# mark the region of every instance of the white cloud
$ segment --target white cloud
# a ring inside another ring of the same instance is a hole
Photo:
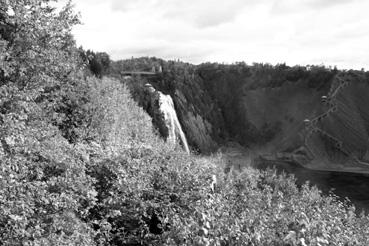
[[[124,11],[124,12],[149,9],[153,12],[162,14],[163,18],[181,20],[193,24],[197,27],[202,28],[217,26],[223,23],[232,22],[241,11],[248,6],[253,5],[262,1],[252,0],[229,0],[225,1],[203,0],[189,0],[185,1],[175,0],[127,0],[129,1],[112,0],[112,7],[113,11]]]
[[[366,12],[369,7],[369,1],[343,0],[275,0],[271,1],[263,0],[229,0],[225,1],[209,0],[100,0],[78,0],[76,6],[81,12],[84,25],[75,28],[74,32],[78,43],[87,48],[107,52],[115,59],[119,59],[142,55],[154,56],[170,59],[180,59],[191,62],[198,63],[207,61],[230,62],[243,60],[248,63],[257,62],[268,62],[272,63],[285,62],[291,65],[298,64],[316,64],[337,65],[344,68],[369,68],[369,50],[368,46],[369,38],[369,17]]]

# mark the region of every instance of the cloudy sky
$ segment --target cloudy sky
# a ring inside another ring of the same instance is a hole
[[[81,14],[83,25],[76,27],[74,33],[78,44],[87,49],[106,52],[114,59],[144,56],[155,56],[166,59],[179,59],[197,64],[202,62],[213,61],[231,63],[236,61],[277,63],[285,62],[289,65],[302,64],[316,64],[335,65],[341,68],[365,68],[369,71],[369,1],[364,0],[206,0],[74,0],[76,8]]]

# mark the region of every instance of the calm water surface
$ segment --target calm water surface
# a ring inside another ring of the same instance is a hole
[[[313,185],[315,185],[325,193],[327,194],[331,191],[338,196],[343,199],[347,196],[357,209],[358,214],[363,210],[367,213],[369,213],[369,174],[344,173],[340,172],[323,171],[309,170],[292,163],[282,163],[274,164],[270,162],[263,162],[258,165],[258,168],[263,169],[275,167],[279,173],[283,171],[290,174],[294,174],[297,180],[297,184],[301,185],[308,181]]]

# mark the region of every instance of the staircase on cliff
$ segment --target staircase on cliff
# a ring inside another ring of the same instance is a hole
[[[334,136],[318,125],[324,120],[332,115],[332,113],[336,113],[337,115],[331,119],[340,120],[341,125],[345,128],[344,130],[350,130],[350,134],[355,134],[359,139],[363,133],[355,127],[358,120],[357,117],[348,117],[354,113],[348,110],[350,109],[342,102],[343,99],[337,98],[345,87],[349,85],[348,79],[344,78],[344,74],[337,74],[333,82],[331,88],[327,96],[322,97],[323,102],[328,108],[326,112],[317,116],[310,120],[306,119],[305,121],[306,131],[304,142],[304,146],[306,149],[308,154],[312,155],[311,158],[323,157],[327,155],[324,150],[320,146],[316,147],[316,142],[311,140],[315,133],[319,133],[323,137],[332,142],[334,147],[336,148],[346,156],[358,164],[365,165],[369,165],[369,163],[362,161],[353,153],[354,149],[349,144],[345,144],[343,140],[336,136]]]

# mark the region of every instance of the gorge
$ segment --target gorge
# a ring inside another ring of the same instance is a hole
[[[351,200],[362,200],[357,205],[362,208],[369,208],[369,198],[362,195],[367,193],[369,180],[369,147],[369,73],[361,71],[344,71],[316,66],[306,67],[297,66],[289,67],[283,64],[275,66],[264,64],[256,64],[249,66],[243,63],[230,65],[216,64],[202,64],[197,66],[159,60],[153,60],[149,65],[163,67],[161,72],[150,78],[132,78],[131,89],[135,98],[152,117],[154,125],[158,128],[161,135],[173,139],[163,129],[163,122],[157,114],[153,113],[151,100],[143,93],[145,86],[143,81],[149,82],[155,90],[171,96],[180,124],[192,150],[204,154],[222,152],[230,164],[239,165],[252,165],[258,168],[276,166],[278,170],[294,173],[298,180],[305,182],[307,180],[325,190],[336,189],[337,193],[343,196],[348,195]],[[352,178],[352,183],[360,182],[361,192],[347,192],[347,187],[351,187],[348,176]],[[241,154],[230,156],[228,149],[234,149]],[[178,138],[186,151],[187,149],[182,136],[177,134]],[[344,184],[338,180],[345,180]]]
[[[227,65],[211,64],[204,64],[197,66],[188,66],[177,70],[164,63],[163,72],[152,78],[148,79],[153,88],[163,97],[163,93],[171,97],[180,123],[192,149],[204,154],[215,152],[228,142],[236,142],[253,153],[254,157],[268,161],[289,161],[310,169],[360,173],[367,173],[369,169],[369,134],[369,112],[367,108],[369,104],[369,84],[368,73],[357,71],[341,71],[319,67],[297,67],[262,65],[248,66],[244,64]],[[133,94],[140,103],[154,118],[154,122],[163,137],[169,134],[161,130],[163,123],[150,111],[152,107],[148,103],[151,99],[141,95],[145,87],[136,81]]]

